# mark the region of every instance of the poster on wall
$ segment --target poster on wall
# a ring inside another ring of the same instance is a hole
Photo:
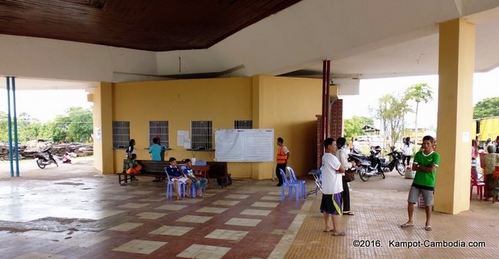
[[[177,146],[185,147],[186,140],[189,140],[189,147],[190,149],[190,145],[189,132],[187,131],[178,130],[177,133]]]
[[[215,161],[232,162],[270,162],[274,161],[274,129],[217,129],[215,132]]]

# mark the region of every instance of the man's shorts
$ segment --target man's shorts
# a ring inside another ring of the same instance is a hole
[[[416,204],[418,201],[420,194],[421,193],[422,193],[425,206],[432,206],[433,204],[433,190],[430,190],[420,189],[413,186],[411,186],[411,187],[408,198],[408,202],[411,203]]]
[[[332,215],[342,215],[342,193],[337,193],[333,195],[331,194],[323,194],[322,197],[320,208],[321,213],[326,213]]]

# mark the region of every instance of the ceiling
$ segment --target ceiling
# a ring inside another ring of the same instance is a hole
[[[0,74],[29,78],[51,78],[93,82],[119,82],[143,80],[156,80],[264,75],[308,77],[322,77],[322,60],[331,60],[331,79],[341,82],[372,78],[438,74],[438,51],[439,23],[462,17],[476,26],[476,48],[475,71],[489,71],[499,66],[499,0],[380,0],[374,1],[352,0],[205,0],[201,1],[155,0],[142,1],[122,0],[0,0],[0,56],[7,56],[15,61],[8,63],[0,61]],[[63,88],[59,81],[56,88]]]
[[[268,16],[278,12],[294,4],[300,0],[215,0],[194,1],[160,0],[52,0],[13,0],[9,1],[0,1],[0,34],[38,37],[96,44],[142,50],[157,51],[164,51],[208,48],[236,32]]]

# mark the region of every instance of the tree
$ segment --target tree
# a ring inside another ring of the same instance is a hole
[[[385,133],[389,133],[390,141],[390,145],[393,146],[400,139],[403,129],[404,118],[407,113],[412,112],[412,110],[408,104],[406,98],[402,97],[396,97],[392,95],[388,94],[379,99],[378,106],[377,110],[375,110],[375,118],[381,119],[383,128]]]
[[[71,107],[68,111],[68,117],[70,118],[70,122],[67,128],[68,130],[67,140],[73,142],[86,142],[90,137],[93,131],[93,115],[91,109],[84,109],[81,107]]]
[[[422,100],[426,103],[431,100],[433,100],[433,92],[431,88],[428,84],[424,83],[418,83],[420,84],[415,84],[411,86],[406,90],[404,98],[408,100],[412,100],[417,103],[416,104],[415,115],[415,141],[418,141],[418,135],[417,137],[418,129],[418,114],[419,104]]]
[[[45,127],[41,131],[42,136],[47,139],[51,139],[55,142],[86,142],[90,137],[93,129],[93,125],[92,112],[90,109],[84,109],[81,107],[72,107],[67,110],[65,115],[57,115],[53,121],[46,123]]]
[[[28,114],[23,112],[17,117],[18,137],[18,142],[24,142],[40,138],[54,141],[55,142],[84,142],[88,141],[93,130],[93,121],[91,109],[86,109],[79,107],[72,107],[65,111],[66,115],[57,115],[55,119],[46,123],[42,124],[38,120],[33,118]],[[0,142],[8,142],[8,131],[7,114],[0,111]]]
[[[494,97],[490,98],[487,98],[479,102],[474,106],[473,113],[473,119],[485,118],[486,117],[499,116],[499,97]]]
[[[0,112],[0,142],[7,142],[8,140],[8,122],[7,115],[5,112],[1,111]]]
[[[373,125],[373,121],[372,118],[367,117],[363,116],[353,116],[353,117],[344,121],[344,137],[348,139],[355,137],[356,137],[363,134],[363,132],[362,128],[366,125]]]
[[[18,116],[17,120],[18,134],[18,141],[21,142],[28,142],[26,141],[37,139],[40,131],[41,125],[41,124],[38,119],[30,118],[32,117],[28,114],[24,112],[23,112]]]

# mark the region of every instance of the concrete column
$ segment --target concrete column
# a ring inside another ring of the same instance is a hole
[[[441,156],[441,161],[436,176],[434,210],[439,212],[455,214],[469,209],[470,205],[469,197],[471,158],[470,152],[471,148],[472,106],[472,87],[475,64],[475,25],[468,22],[462,18],[449,21],[440,24],[439,49],[439,77],[437,151]]]
[[[117,172],[114,168],[113,137],[112,125],[113,117],[113,94],[112,90],[113,86],[112,83],[101,83],[94,91],[92,95],[93,105],[93,121],[94,129],[93,133],[94,149],[94,168],[104,174],[111,174]]]
[[[264,87],[265,83],[265,76],[260,75],[252,76],[252,91],[253,95],[252,97],[253,107],[252,111],[253,121],[253,126],[255,129],[262,128],[274,128],[272,120],[274,116],[274,111],[272,107],[272,95],[270,91]],[[275,170],[275,162],[252,162],[252,169],[251,178],[260,180],[263,179],[271,179]],[[274,175],[275,181],[277,181],[277,176]]]

